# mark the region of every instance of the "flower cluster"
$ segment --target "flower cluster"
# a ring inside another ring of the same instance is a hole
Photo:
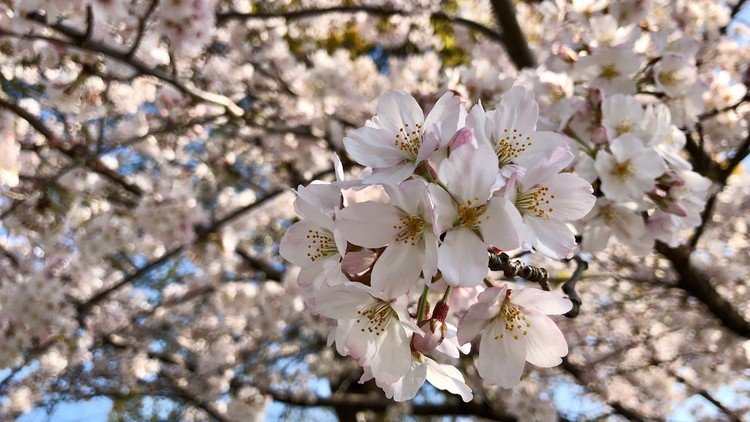
[[[433,353],[455,358],[470,351],[470,342],[482,334],[476,368],[487,382],[507,388],[519,383],[526,361],[541,367],[557,366],[568,349],[561,332],[547,315],[568,312],[573,304],[557,293],[508,286],[495,287],[488,279],[488,248],[533,250],[553,259],[571,258],[576,246],[575,234],[569,224],[586,216],[595,204],[592,186],[582,178],[566,171],[574,158],[568,140],[558,133],[537,130],[539,108],[532,93],[519,86],[506,91],[495,109],[485,110],[480,103],[468,110],[459,96],[447,91],[426,116],[415,98],[403,91],[388,92],[379,99],[376,116],[344,138],[345,149],[356,162],[366,167],[359,181],[317,182],[298,188],[295,209],[302,219],[288,229],[280,245],[280,255],[301,268],[298,281],[306,293],[309,305],[316,312],[339,322],[331,337],[340,353],[354,357],[365,369],[363,380],[373,378],[388,396],[400,401],[413,398],[424,381],[470,400],[472,395],[461,373],[453,366],[436,362]],[[351,202],[341,191],[366,189],[380,189],[382,201]],[[431,291],[445,291],[430,314],[428,300]],[[468,297],[457,288],[471,292]]]

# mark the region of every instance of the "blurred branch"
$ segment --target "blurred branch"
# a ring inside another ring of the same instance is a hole
[[[48,141],[49,145],[65,155],[75,162],[80,162],[85,165],[88,169],[95,172],[122,187],[134,195],[139,196],[143,193],[139,187],[126,181],[124,177],[115,171],[107,167],[96,157],[91,155],[82,147],[76,147],[62,143],[58,137],[36,116],[17,104],[0,97],[0,107],[6,108],[27,122]]]
[[[48,23],[45,15],[35,12],[26,14],[27,19],[53,29],[69,38],[71,41],[58,41],[74,47],[93,52],[100,53],[128,65],[140,74],[154,77],[173,86],[181,92],[197,100],[209,102],[225,107],[232,115],[239,116],[244,115],[244,110],[227,97],[191,86],[182,83],[175,78],[159,70],[150,67],[140,60],[126,52],[121,51],[114,47],[95,41],[86,38],[84,33],[77,29],[63,23]]]
[[[159,4],[159,0],[152,0],[150,5],[143,17],[141,17],[139,22],[138,31],[133,43],[126,55],[129,58],[133,58],[135,54],[139,47],[142,39],[145,33],[145,30],[149,19]]]
[[[750,324],[729,301],[718,293],[707,276],[690,262],[690,252],[684,248],[672,248],[661,242],[656,242],[656,250],[669,260],[679,277],[677,287],[682,289],[703,303],[707,308],[721,323],[725,327],[741,337],[750,338]]]
[[[669,368],[665,369],[669,374],[671,376],[697,394],[703,397],[727,416],[730,421],[735,422],[741,422],[742,418],[735,412],[725,406],[714,397],[705,389],[695,385],[681,376],[673,370]]]
[[[502,30],[503,43],[505,46],[511,59],[519,69],[526,68],[533,68],[537,66],[536,59],[528,44],[527,40],[517,20],[515,7],[512,0],[490,0],[495,19]]]
[[[336,6],[324,8],[313,8],[291,11],[261,12],[251,13],[227,12],[217,14],[217,25],[234,20],[260,20],[276,18],[283,18],[289,20],[294,20],[320,16],[335,13],[365,13],[370,15],[383,17],[394,16],[414,16],[429,13],[425,11],[418,11],[414,12],[405,10],[374,6],[359,5],[361,6]],[[506,38],[500,33],[478,22],[455,16],[450,16],[441,11],[429,12],[431,18],[442,20],[469,28],[503,44],[509,51],[511,47],[506,42]]]
[[[350,394],[328,397],[298,397],[279,391],[270,390],[264,392],[276,401],[285,403],[289,405],[313,407],[331,407],[337,410],[343,409],[351,411],[363,411],[368,410],[378,412],[384,412],[390,407],[398,404],[390,400],[382,400],[377,395]],[[411,415],[468,416],[474,416],[499,421],[515,422],[516,418],[491,407],[488,403],[470,402],[471,403],[419,404],[411,403]]]
[[[589,381],[584,368],[571,363],[567,357],[563,357],[560,368],[572,376],[578,383],[589,391],[598,395],[605,401],[606,405],[610,407],[618,414],[631,421],[644,421],[647,419],[635,410],[627,407],[617,400],[607,400],[604,392],[593,391],[593,386],[594,384]]]

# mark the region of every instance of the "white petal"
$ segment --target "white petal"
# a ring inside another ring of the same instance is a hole
[[[464,228],[457,228],[447,232],[443,243],[438,250],[438,267],[447,283],[453,286],[471,287],[481,284],[488,271],[487,267],[489,259],[484,242],[471,230]]]
[[[580,219],[587,215],[594,205],[596,199],[593,193],[593,189],[590,183],[579,177],[571,173],[562,173],[555,176],[548,182],[547,187],[549,188],[548,195],[550,198],[550,206],[554,208],[553,214],[554,218],[567,221],[572,221]]]
[[[530,145],[526,147],[525,151],[512,161],[524,168],[532,168],[537,165],[554,149],[570,151],[566,137],[555,132],[543,131],[531,132],[528,136]],[[574,158],[570,156],[567,161],[561,160],[558,165],[560,169],[565,168]]]
[[[423,276],[426,280],[430,279],[437,273],[438,257],[437,250],[438,252],[438,239],[432,232],[426,232],[423,234],[424,238],[424,252],[425,256],[424,260],[424,264],[422,268]]]
[[[428,382],[438,389],[447,391],[461,396],[464,402],[470,402],[473,398],[472,391],[466,384],[463,376],[459,370],[451,365],[439,364],[432,359],[426,358],[425,362],[427,367],[426,378]]]
[[[482,219],[479,227],[485,242],[504,250],[510,250],[519,247],[521,243],[521,233],[518,231],[523,231],[523,221],[516,207],[503,197],[493,196],[487,205],[484,216],[490,217],[486,219]]]
[[[576,245],[575,236],[569,227],[564,223],[533,216],[528,216],[523,218],[534,237],[532,244],[537,251],[552,259],[567,259],[572,257],[573,251]]]
[[[390,203],[406,212],[408,215],[418,215],[419,211],[419,207],[423,202],[427,200],[427,184],[421,179],[405,180],[397,185],[387,185],[383,186],[390,199]]]
[[[448,158],[442,162],[439,171],[439,179],[446,185],[453,196],[462,203],[470,200],[477,205],[483,204],[491,194],[491,190],[497,179],[498,171],[497,157],[494,152],[488,145],[480,144],[476,149],[469,143],[451,152]]]
[[[562,333],[555,323],[548,317],[541,315],[532,316],[527,314],[526,321],[531,326],[527,328],[527,353],[526,360],[533,365],[544,368],[557,366],[562,362],[561,357],[567,355],[568,351],[568,347],[565,339]]]
[[[460,97],[449,91],[440,97],[425,119],[424,125],[426,131],[433,131],[435,126],[439,127],[440,143],[439,147],[445,147],[453,134],[463,124],[466,117],[466,111],[463,105]]]
[[[405,160],[406,156],[403,152],[394,145],[395,133],[387,130],[369,127],[362,127],[351,132],[343,141],[347,153],[358,163],[362,165],[377,168],[384,168],[393,166]]]
[[[539,113],[539,108],[534,98],[534,93],[525,91],[525,87],[515,86],[502,94],[500,103],[493,117],[495,121],[495,128],[501,130],[508,128],[509,130],[516,129],[522,133],[529,133],[535,131]]]
[[[397,234],[395,227],[402,215],[394,206],[368,201],[351,205],[337,212],[336,226],[347,241],[353,244],[369,248],[378,248],[393,242]]]
[[[366,305],[376,300],[369,294],[364,285],[357,283],[347,283],[331,287],[323,288],[319,293],[316,299],[317,310],[323,315],[335,319],[356,319],[358,310]]]
[[[377,105],[377,113],[380,124],[386,129],[390,130],[394,135],[402,128],[414,129],[416,124],[423,124],[424,118],[423,111],[415,99],[408,93],[402,90],[385,92],[380,98]]]
[[[409,339],[401,324],[394,320],[387,326],[385,331],[380,335],[381,341],[377,351],[370,360],[371,369],[374,377],[381,382],[387,384],[392,384],[405,375],[410,368],[411,360],[411,352],[409,344]]]
[[[527,354],[526,347],[526,337],[516,331],[516,335],[507,331],[503,322],[494,322],[484,333],[480,342],[479,355],[477,359],[476,366],[480,376],[490,384],[496,384],[503,388],[509,388],[518,384],[523,373]]]
[[[533,288],[525,288],[512,291],[511,301],[515,304],[527,309],[533,310],[548,315],[558,315],[566,313],[572,309],[572,302],[557,292],[549,292]]]
[[[490,302],[479,301],[470,307],[468,311],[462,316],[458,323],[458,329],[457,333],[459,345],[465,344],[471,342],[489,323],[491,319],[495,317],[498,311],[498,307],[494,303]]]
[[[333,234],[309,221],[303,220],[292,225],[285,233],[281,240],[279,247],[279,251],[280,255],[290,262],[301,267],[305,267],[326,258],[326,256],[316,257],[317,252],[321,237],[311,237],[314,236],[322,236],[322,238],[333,238]]]
[[[380,168],[374,168],[371,175],[364,178],[362,183],[371,184],[395,184],[403,181],[413,174],[416,168],[416,164],[412,161],[405,161],[392,167]]]
[[[387,397],[396,401],[401,402],[413,399],[416,395],[427,377],[427,366],[413,358],[411,366],[407,373],[399,380],[389,385],[379,381],[378,384],[384,391]]]
[[[375,264],[372,274],[372,289],[377,294],[381,294],[385,297],[395,298],[403,294],[416,285],[424,263],[424,247],[422,241],[415,245],[399,241],[390,244],[381,255]]]
[[[435,234],[439,235],[443,233],[453,226],[453,222],[457,219],[458,215],[456,204],[447,192],[441,187],[436,184],[430,183],[428,187],[430,198],[434,207],[434,219],[433,226],[435,230]]]

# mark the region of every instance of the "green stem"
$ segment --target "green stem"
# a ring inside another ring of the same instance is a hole
[[[446,302],[448,301],[450,295],[452,290],[452,286],[448,285],[450,286],[447,286],[441,301]]]
[[[426,313],[428,305],[428,300],[429,286],[425,286],[419,300],[418,304],[417,315],[418,325],[422,325],[426,319]]]

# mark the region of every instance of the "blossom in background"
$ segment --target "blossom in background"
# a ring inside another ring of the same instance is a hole
[[[630,135],[623,135],[613,140],[609,145],[610,153],[603,150],[598,151],[595,162],[595,167],[601,181],[601,190],[607,198],[618,201],[640,199],[644,193],[654,187],[656,178],[665,172],[667,168],[663,160],[654,149],[645,147],[641,140]]]
[[[459,343],[468,343],[481,334],[479,353],[476,363],[480,376],[489,383],[509,388],[517,384],[520,380],[526,361],[540,367],[551,367],[561,364],[561,357],[567,355],[568,349],[565,339],[557,326],[547,315],[559,315],[569,311],[572,307],[572,302],[556,293],[535,289],[511,288],[506,284],[501,287],[490,287],[479,295],[478,300],[459,321],[458,330]]]

